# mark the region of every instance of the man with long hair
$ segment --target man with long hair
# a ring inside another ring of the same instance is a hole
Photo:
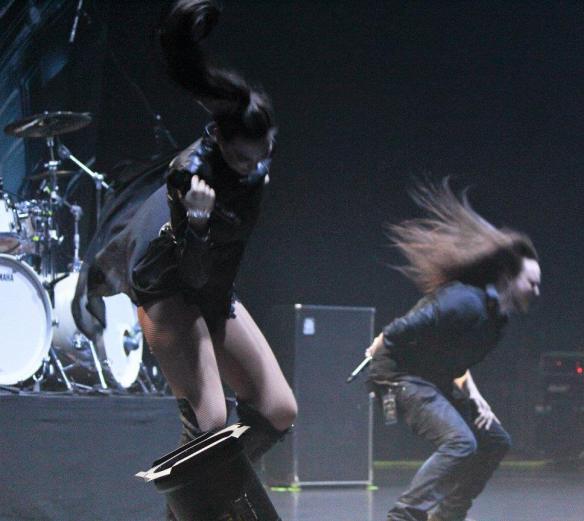
[[[498,344],[510,313],[527,311],[531,300],[539,295],[540,271],[537,253],[530,239],[524,234],[504,228],[498,230],[472,209],[465,195],[460,200],[454,195],[446,179],[441,185],[421,185],[413,194],[414,200],[426,213],[426,217],[390,226],[389,233],[394,244],[409,262],[399,269],[423,291],[424,297],[405,315],[392,321],[365,352],[373,358],[369,381],[388,416],[394,413],[417,435],[433,444],[436,450],[417,472],[407,490],[400,496],[388,515],[389,521],[464,521],[473,501],[480,493],[510,447],[510,438],[475,384],[469,369],[481,361]]]

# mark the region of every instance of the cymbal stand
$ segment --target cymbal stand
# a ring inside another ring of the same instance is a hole
[[[70,268],[72,273],[79,273],[81,270],[82,262],[80,258],[80,244],[79,223],[83,214],[82,208],[78,205],[69,203],[63,198],[62,203],[68,207],[74,219],[74,236],[73,240],[74,246],[73,259]],[[105,390],[109,388],[104,376],[103,366],[97,354],[94,343],[82,334],[78,333],[73,340],[75,349],[89,349],[99,380],[101,388]]]
[[[57,159],[55,153],[55,141],[53,136],[48,136],[46,140],[49,149],[50,159],[46,165],[49,172],[49,185],[50,192],[48,218],[44,235],[48,244],[47,252],[49,259],[43,270],[43,274],[47,279],[46,286],[54,303],[53,288],[63,277],[57,277],[55,261],[55,246],[62,242],[62,238],[58,237],[57,231],[54,227],[55,222],[54,217],[56,207],[66,206],[74,217],[74,250],[71,268],[72,273],[78,273],[81,268],[79,223],[83,213],[82,209],[79,205],[71,204],[58,194],[57,171],[61,164],[61,160]],[[88,348],[90,352],[99,380],[101,389],[108,389],[103,372],[103,368],[93,343],[80,334],[73,340],[77,349]],[[49,358],[46,363],[52,363],[58,372],[68,391],[75,391],[86,386],[70,380],[66,375],[68,368],[63,366],[53,347],[50,347]],[[102,175],[93,172],[70,153],[62,144],[58,150],[60,156],[65,156],[94,178],[99,194],[102,187],[109,188]],[[39,377],[35,379],[35,388],[40,386],[46,375],[48,368],[44,367]],[[99,214],[101,201],[98,195],[97,211]]]
[[[50,282],[54,282],[56,275],[56,253],[55,248],[62,243],[63,237],[59,236],[56,226],[55,215],[55,211],[61,200],[58,187],[57,178],[57,171],[62,162],[56,157],[54,136],[48,136],[46,139],[47,148],[49,149],[49,160],[45,165],[49,173],[49,188],[48,208],[47,215],[41,216],[40,221],[43,226],[43,232],[40,241],[39,248],[46,247],[46,256],[42,255],[41,251],[36,252],[41,256],[41,273],[44,278]]]
[[[83,171],[89,175],[94,181],[96,189],[96,219],[99,223],[101,213],[102,193],[102,189],[109,190],[111,185],[104,181],[104,176],[101,174],[92,170],[72,154],[68,148],[61,143],[58,148],[59,156],[63,159],[69,159]]]

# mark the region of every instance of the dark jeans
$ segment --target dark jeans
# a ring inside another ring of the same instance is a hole
[[[397,392],[396,402],[399,415],[415,434],[432,443],[436,450],[417,472],[408,488],[399,498],[388,514],[388,521],[426,521],[428,512],[432,510],[441,520],[450,521],[463,520],[473,501],[480,493],[510,447],[510,437],[500,424],[493,422],[489,430],[477,429],[472,422],[478,414],[474,403],[460,393],[451,395],[443,393],[430,383],[407,381]],[[377,393],[382,392],[384,387],[378,386]]]

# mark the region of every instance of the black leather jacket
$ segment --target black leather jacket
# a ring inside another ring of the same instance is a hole
[[[224,162],[207,129],[204,137],[191,145],[171,161],[169,157],[150,163],[130,166],[126,175],[118,177],[119,185],[109,196],[100,222],[86,254],[72,308],[77,327],[92,340],[106,325],[105,308],[102,297],[125,292],[138,306],[180,292],[199,303],[207,320],[229,316],[233,294],[233,284],[247,242],[258,217],[269,159],[248,178],[242,178]],[[185,209],[180,201],[179,193],[185,194],[189,189],[191,177],[196,174],[203,178],[216,191],[216,208],[209,219],[209,234],[201,238],[188,226]]]
[[[167,178],[166,186],[161,188],[168,203],[166,214],[167,225],[163,226],[158,237],[147,237],[148,245],[131,269],[131,285],[137,301],[141,304],[180,292],[200,304],[204,312],[225,314],[229,311],[233,284],[247,243],[258,218],[264,183],[264,178],[256,178],[251,183],[229,168],[223,159],[215,142],[206,137],[190,146],[172,162]],[[188,225],[185,208],[179,200],[188,192],[192,175],[197,175],[216,191],[215,208],[209,220],[208,232],[203,238]],[[154,194],[155,204],[160,205],[161,194]]]
[[[404,316],[396,319],[383,329],[384,348],[377,352],[371,364],[370,381],[381,384],[401,379],[424,379],[445,390],[451,389],[453,379],[463,375],[466,370],[480,362],[498,344],[508,317],[500,313],[498,295],[494,287],[490,286],[484,289],[455,282],[442,287],[433,294],[422,299]]]

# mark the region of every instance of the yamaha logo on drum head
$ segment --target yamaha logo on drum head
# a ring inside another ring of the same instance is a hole
[[[9,272],[11,273],[4,273],[0,272],[0,282],[14,282],[14,271]]]

